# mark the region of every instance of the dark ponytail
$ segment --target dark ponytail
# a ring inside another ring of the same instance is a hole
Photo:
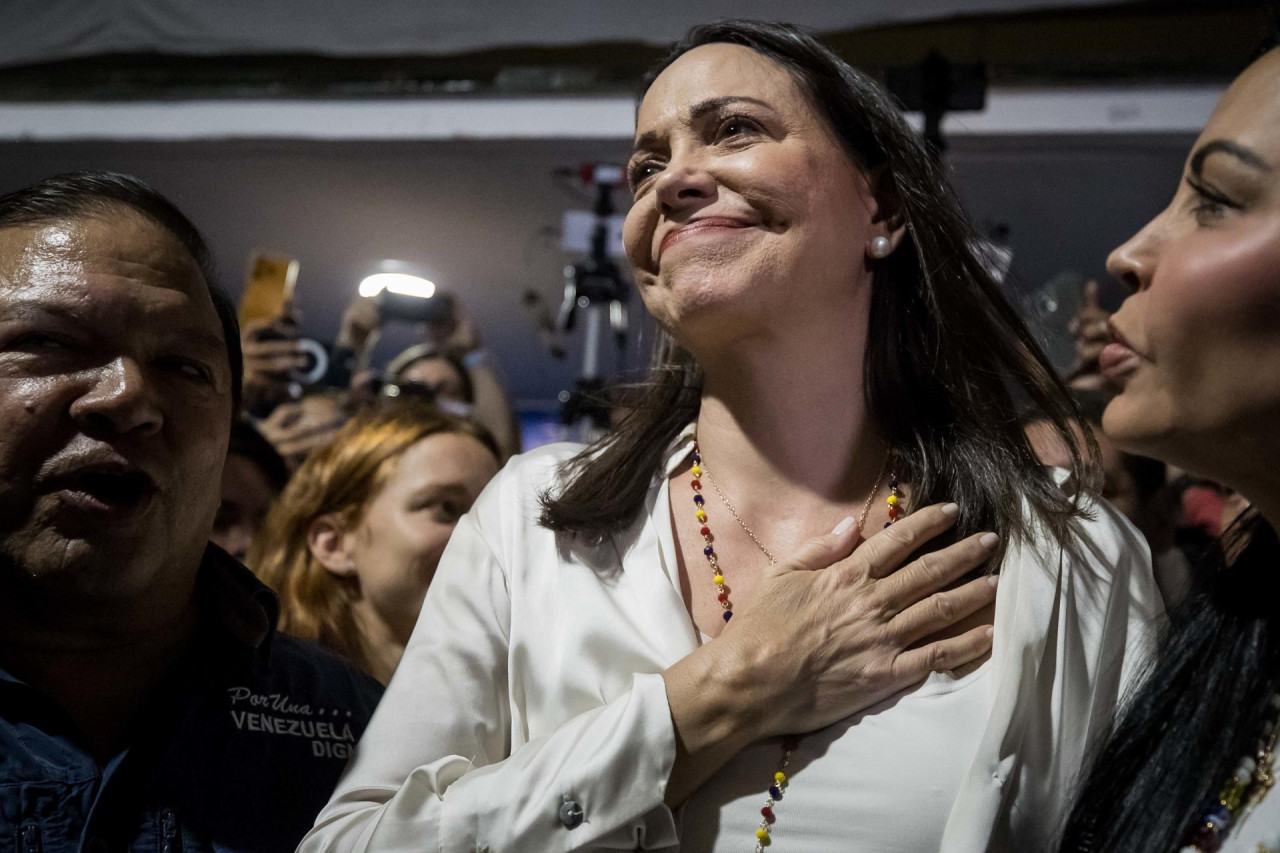
[[[1083,786],[1066,826],[1061,849],[1064,853],[1171,853],[1178,849],[1188,828],[1206,813],[1242,755],[1251,754],[1270,714],[1269,699],[1280,687],[1280,631],[1276,623],[1280,601],[1280,544],[1275,529],[1253,511],[1227,531],[1225,552],[1236,555],[1229,566],[1212,567],[1193,593],[1172,614],[1157,656],[1146,679],[1127,706]]]

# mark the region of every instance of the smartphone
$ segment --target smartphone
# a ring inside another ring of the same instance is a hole
[[[255,252],[250,257],[246,272],[245,285],[239,307],[239,321],[242,326],[252,321],[263,319],[271,320],[286,315],[292,303],[299,266],[297,259],[279,253]]]
[[[451,322],[454,314],[452,300],[448,294],[440,294],[430,297],[424,297],[399,294],[385,290],[378,296],[380,313],[386,319],[417,323],[447,324]]]

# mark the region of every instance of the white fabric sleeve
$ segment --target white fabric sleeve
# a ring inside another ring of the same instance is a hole
[[[675,755],[675,737],[662,677],[652,673],[635,675],[631,690],[594,709],[568,719],[550,734],[525,741],[509,685],[511,604],[508,579],[481,529],[502,520],[491,515],[479,522],[475,516],[499,511],[497,479],[458,525],[443,556],[405,655],[331,800],[299,847],[299,851],[441,851],[679,850],[674,814],[662,803]],[[580,825],[570,829],[559,817],[565,801],[577,802],[585,816]]]

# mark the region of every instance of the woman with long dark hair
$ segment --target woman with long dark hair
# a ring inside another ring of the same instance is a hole
[[[1280,585],[1280,440],[1280,115],[1280,50],[1272,49],[1245,71],[1222,98],[1188,157],[1183,179],[1169,207],[1111,255],[1108,268],[1134,291],[1111,320],[1112,342],[1101,356],[1104,373],[1122,389],[1104,413],[1103,428],[1124,449],[1152,456],[1234,487],[1254,506],[1225,536],[1225,564],[1206,574],[1203,584],[1176,610],[1144,687],[1133,698],[1085,785],[1065,833],[1064,851],[1184,851],[1280,852],[1280,795],[1271,791],[1273,751],[1280,726],[1280,625],[1276,624]]]
[[[457,527],[394,681],[346,777],[303,847],[313,850],[756,850],[835,851],[1045,849],[1097,724],[1108,716],[1159,605],[1141,538],[1111,507],[1093,502],[1065,391],[993,283],[974,248],[976,238],[932,158],[879,87],[792,26],[739,22],[697,27],[645,81],[629,172],[634,198],[623,236],[644,304],[663,329],[651,378],[616,432],[593,448],[544,448],[511,462]],[[1040,468],[1020,429],[1013,394],[1028,398],[1064,435],[1075,471]]]

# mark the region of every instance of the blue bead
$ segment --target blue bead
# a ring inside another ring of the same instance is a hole
[[[891,526],[892,522],[887,522],[884,524],[884,528],[888,528]]]
[[[731,610],[726,610],[723,614],[723,618],[727,623],[731,619],[733,614]]]
[[[897,480],[895,479],[890,481],[890,489],[894,489],[898,488],[899,484]]]
[[[1224,831],[1230,827],[1231,823],[1231,813],[1225,806],[1217,806],[1205,816],[1205,822],[1212,822],[1219,830]]]
[[[712,546],[709,545],[704,547],[704,555],[708,557],[713,556],[714,550]]]
[[[692,456],[692,460],[694,464],[701,464],[701,458],[698,453],[694,453]]]
[[[698,506],[702,506],[704,503],[704,497],[700,494],[695,494],[694,501]]]
[[[780,788],[776,785],[770,787],[769,792],[770,795],[773,799],[778,800],[782,798],[782,792]]]

